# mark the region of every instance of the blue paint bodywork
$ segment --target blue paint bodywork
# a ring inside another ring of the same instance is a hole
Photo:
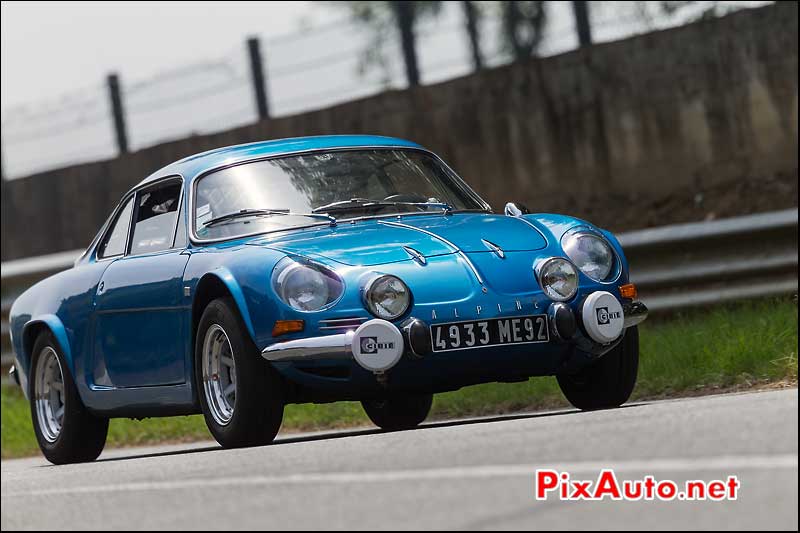
[[[596,228],[584,221],[562,215],[532,214],[517,218],[491,213],[416,214],[360,220],[331,227],[326,224],[202,245],[186,237],[187,245],[162,252],[98,260],[95,247],[110,223],[106,224],[76,265],[31,287],[14,302],[10,314],[12,342],[24,389],[30,369],[32,347],[39,332],[49,328],[60,346],[84,404],[92,411],[110,416],[155,416],[198,412],[198,402],[193,377],[194,328],[199,314],[194,302],[201,284],[221,284],[233,299],[258,350],[274,342],[271,331],[276,320],[303,318],[306,325],[303,332],[280,336],[280,341],[325,334],[319,323],[328,319],[370,316],[362,301],[361,288],[366,278],[377,273],[394,274],[405,281],[413,294],[412,308],[405,314],[432,323],[474,318],[476,306],[482,307],[481,318],[541,313],[550,305],[531,269],[542,257],[565,256],[560,244],[563,234],[576,227]],[[419,360],[404,358],[391,372],[390,389],[401,391],[445,391],[480,382],[513,380],[554,373],[573,346],[554,343],[447,352]],[[188,227],[189,193],[195,179],[211,170],[238,162],[305,151],[362,147],[423,148],[409,141],[373,136],[325,136],[271,141],[214,150],[178,161],[147,177],[128,194],[172,175],[184,179],[181,211],[183,232]],[[380,393],[381,385],[354,361],[316,361],[304,363],[273,363],[295,394],[293,401],[356,399]],[[271,278],[275,265],[286,256],[308,257],[339,273],[345,285],[344,293],[335,306],[320,312],[302,313],[292,309],[274,295]],[[609,282],[595,282],[580,272],[580,292],[568,303],[576,313],[582,297],[595,290],[606,290],[619,297],[618,285],[628,282],[628,267],[621,247],[611,233],[603,232],[619,258],[616,271]],[[402,246],[409,246],[425,255],[426,265],[413,260]],[[504,259],[491,251],[481,240],[486,238],[504,250]],[[466,256],[482,278],[480,283]]]

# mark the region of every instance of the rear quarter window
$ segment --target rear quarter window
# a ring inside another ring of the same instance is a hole
[[[126,203],[117,216],[110,231],[106,235],[98,249],[98,258],[104,258],[116,256],[124,254],[132,212],[133,202],[133,197],[126,202]]]

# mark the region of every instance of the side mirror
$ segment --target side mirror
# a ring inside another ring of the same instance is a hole
[[[519,217],[526,214],[530,214],[530,210],[524,205],[518,203],[510,202],[505,205],[504,214],[507,216]]]

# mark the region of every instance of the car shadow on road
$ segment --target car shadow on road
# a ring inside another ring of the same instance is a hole
[[[564,409],[566,410],[531,413],[499,415],[463,419],[436,421],[430,422],[409,430],[401,430],[407,432],[425,431],[435,429],[521,420],[526,420],[579,415],[582,411],[575,409]],[[386,431],[379,429],[363,429],[344,430],[304,435],[280,437],[268,446],[273,447],[285,445],[321,441],[331,441],[344,438],[384,434],[398,433],[401,431]],[[212,446],[198,447],[160,452],[146,453],[100,458],[96,462],[110,462],[184,455],[190,454],[226,451],[220,446]],[[640,407],[647,404],[643,402],[623,406],[617,409],[626,409]]]

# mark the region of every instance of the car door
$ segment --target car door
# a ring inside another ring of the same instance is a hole
[[[93,378],[95,385],[119,388],[179,384],[186,381],[186,349],[187,308],[184,304],[182,285],[183,275],[189,256],[185,249],[185,236],[176,236],[182,197],[183,181],[179,178],[165,180],[137,192],[133,198],[127,243],[121,255],[99,258],[112,261],[104,273],[97,287],[95,302]],[[117,232],[116,226],[109,233]]]

